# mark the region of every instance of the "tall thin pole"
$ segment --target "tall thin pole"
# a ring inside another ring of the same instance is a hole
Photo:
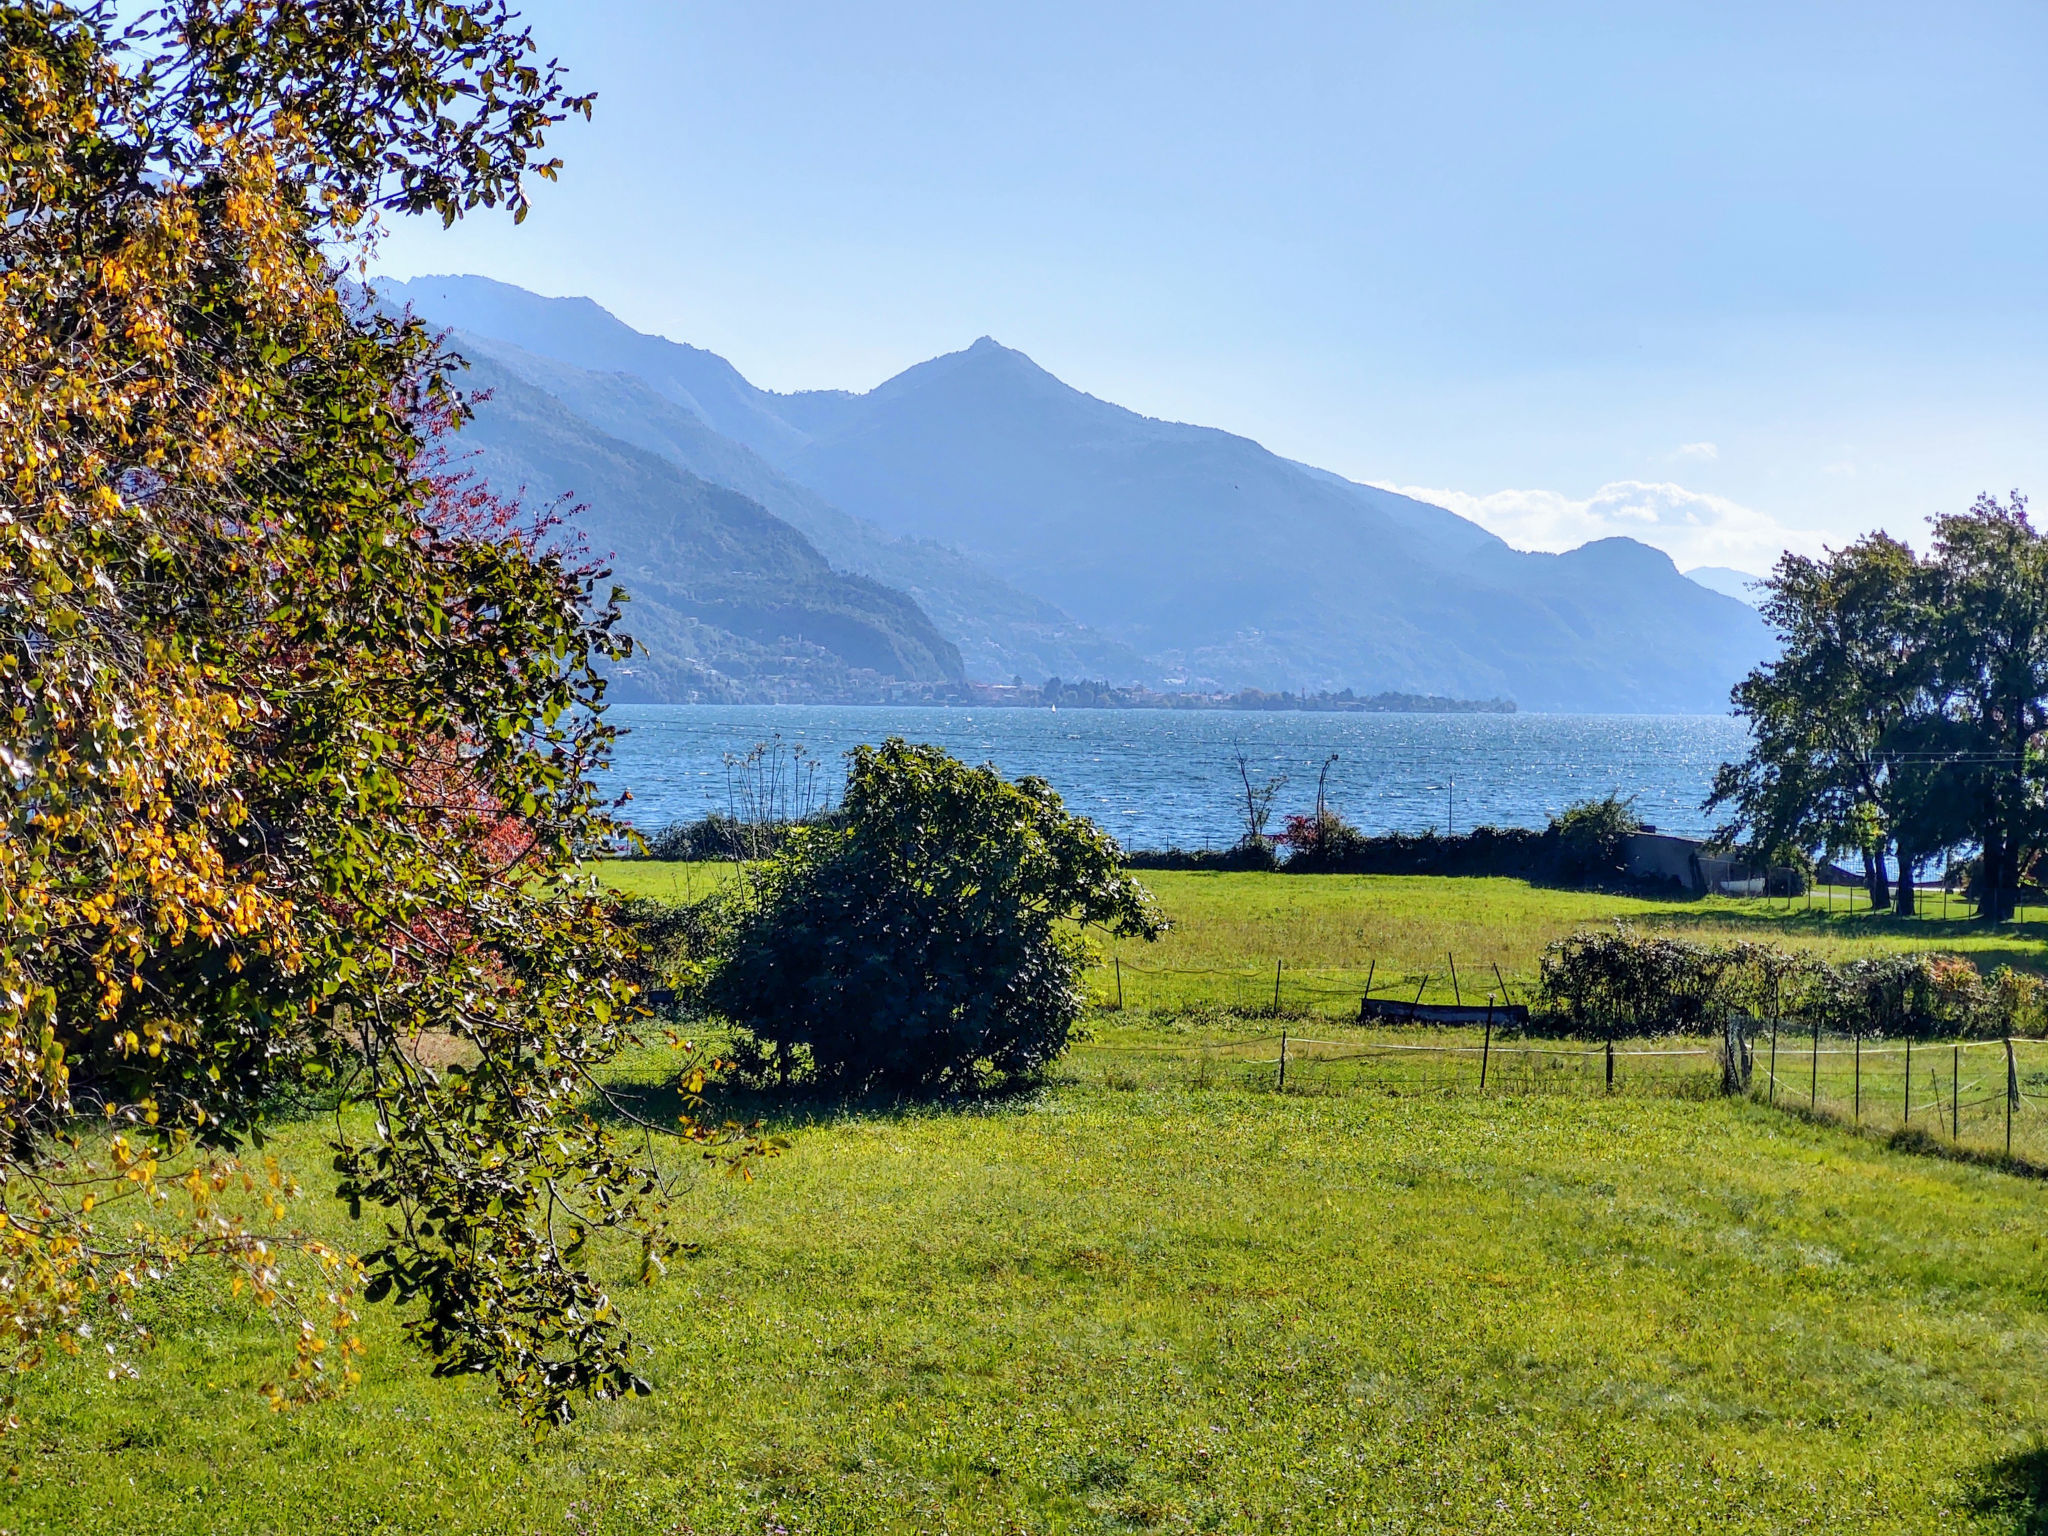
[[[1490,1059],[1490,1042],[1493,1029],[1493,1018],[1494,996],[1489,993],[1485,1033],[1482,1051],[1482,1068],[1480,1082],[1481,1091],[1485,1089]]]
[[[1455,835],[1454,816],[1455,775],[1451,774],[1447,787],[1447,838]]]
[[[2004,1042],[2008,1072],[2005,1110],[2006,1156],[2011,1157],[2012,1121],[2015,1104],[2018,1095],[2016,1069],[2012,1038],[2008,1035]]]
[[[1774,1106],[1776,1081],[1775,1066],[1778,1045],[1779,1025],[1779,982],[1774,978],[1773,989],[1772,1027],[1771,1031],[1768,1102]]]
[[[1272,1014],[1276,1018],[1280,1015],[1282,960],[1276,958]]]
[[[1821,1029],[1820,1018],[1816,1012],[1813,1030],[1813,1049],[1810,1088],[1810,1105],[1817,1107],[1817,1071]]]
[[[1365,987],[1365,995],[1368,999],[1371,997],[1376,969],[1376,956],[1369,964],[1368,978]]]
[[[1112,957],[1115,968],[1116,988],[1116,1007],[1118,1012],[1123,1011],[1124,1005],[1123,990],[1122,986],[1120,957]]]
[[[1287,1060],[1287,1050],[1288,1038],[1287,1033],[1284,1029],[1281,1033],[1276,1091],[1284,1091]]]
[[[1854,1104],[1854,1121],[1860,1124],[1860,1075],[1861,1034],[1860,1029],[1855,1033]]]
[[[1952,1046],[1952,1140],[1960,1140],[1960,1043]]]
[[[1912,1070],[1911,1063],[1912,1041],[1910,1034],[1906,1036],[1905,1053],[1904,1123],[1910,1126]]]
[[[1454,990],[1454,1001],[1458,1006],[1462,1006],[1462,997],[1455,965],[1454,955],[1447,950],[1447,959]]]

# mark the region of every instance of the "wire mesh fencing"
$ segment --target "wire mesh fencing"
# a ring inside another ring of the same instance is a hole
[[[1794,1108],[1803,1107],[1878,1130],[1910,1131],[1977,1153],[2011,1156],[2048,1165],[2048,1041],[2023,1038],[1974,1039],[1867,1039],[1858,1035],[1840,1036],[1787,1020],[1759,1026],[1754,1042],[1759,1094],[1770,1102]]]
[[[1309,1033],[1286,1030],[1236,1037],[1207,1037],[1161,1042],[1096,1041],[1084,1046],[1078,1060],[1083,1072],[1096,1071],[1113,1086],[1227,1086],[1300,1095],[1394,1094],[1633,1095],[1704,1097],[1718,1091],[1722,1080],[1720,1047],[1695,1041],[1595,1043],[1501,1035],[1477,1027],[1420,1031],[1355,1030]]]

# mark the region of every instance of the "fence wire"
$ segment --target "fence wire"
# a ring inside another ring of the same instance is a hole
[[[1277,1027],[1261,1034],[1182,1041],[1091,1044],[1085,1054],[1109,1080],[1132,1084],[1167,1079],[1305,1094],[1489,1092],[1507,1094],[1709,1096],[1734,1087],[1770,1104],[1819,1112],[1880,1131],[1907,1132],[1978,1154],[2009,1155],[2048,1167],[2048,1040],[1913,1040],[1831,1035],[1797,1020],[1741,1021],[1733,1042],[1719,1038],[1599,1043],[1461,1026],[1330,1030],[1356,1019],[1369,981],[1376,997],[1411,998],[1455,990],[1467,1004],[1523,1000],[1489,968],[1477,988],[1436,973],[1289,976],[1283,963],[1270,970],[1154,967],[1123,963],[1097,975],[1097,1001],[1109,1014],[1167,1014],[1200,1008],[1271,1019]]]

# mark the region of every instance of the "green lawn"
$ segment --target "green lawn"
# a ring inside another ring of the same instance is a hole
[[[1376,993],[1449,1002],[1454,991],[1448,955],[1455,958],[1459,990],[1468,1000],[1496,990],[1496,965],[1516,998],[1532,985],[1544,946],[1584,925],[1621,919],[1707,941],[1759,937],[1841,958],[1857,953],[1937,949],[1967,954],[1988,969],[2000,964],[2048,971],[2048,918],[1985,928],[1960,914],[1903,919],[1838,905],[1831,911],[1796,901],[1727,898],[1657,899],[1545,888],[1510,879],[1155,871],[1141,874],[1175,925],[1159,943],[1106,943],[1103,954],[1121,960],[1126,1007],[1174,1008],[1203,1003],[1246,1008],[1271,1007],[1275,961],[1280,963],[1283,1007],[1352,1013],[1369,975]],[[619,861],[598,866],[604,879],[634,894],[682,900],[705,893],[730,874],[730,865]],[[1116,969],[1105,962],[1093,979],[1099,999],[1114,998]]]
[[[206,1287],[183,1285],[147,1318],[162,1339],[138,1382],[111,1382],[88,1360],[24,1382],[20,1430],[0,1444],[0,1530],[12,1532],[691,1532],[960,1531],[2029,1531],[2048,1458],[2048,1208],[2037,1183],[1880,1148],[1748,1102],[1679,1098],[1272,1092],[1249,1025],[1212,1037],[1105,1019],[1054,1088],[975,1110],[783,1116],[795,1144],[752,1185],[706,1181],[689,1204],[702,1252],[650,1293],[619,1285],[651,1345],[656,1397],[602,1409],[534,1444],[471,1382],[434,1382],[375,1311],[366,1384],[351,1400],[273,1417],[254,1394],[281,1358],[276,1339]],[[320,1126],[289,1126],[274,1148],[318,1187]]]

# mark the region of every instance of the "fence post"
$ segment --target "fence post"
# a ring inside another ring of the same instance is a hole
[[[1912,1072],[1911,1067],[1912,1038],[1908,1032],[1905,1045],[1904,1125],[1910,1126],[1911,1095]]]
[[[1454,989],[1454,1003],[1458,1006],[1462,1007],[1462,1000],[1458,977],[1456,972],[1454,955],[1447,950],[1447,960]]]
[[[1276,1091],[1284,1091],[1286,1067],[1287,1063],[1287,1047],[1288,1039],[1287,1032],[1283,1029],[1280,1039],[1280,1049],[1276,1087]]]
[[[1504,979],[1500,973],[1497,960],[1491,964],[1495,972],[1501,1002],[1505,1005],[1512,1003],[1511,995],[1505,984]]]
[[[1952,1046],[1952,1140],[1960,1141],[1960,1042]]]
[[[1605,1043],[1605,1064],[1606,1086],[1607,1091],[1611,1094],[1614,1084],[1615,1062],[1614,1042],[1610,1037]]]
[[[1376,957],[1369,962],[1369,970],[1364,995],[1368,1000],[1371,996],[1376,972]]]
[[[2008,1074],[2006,1098],[2006,1156],[2011,1158],[2012,1120],[2018,1094],[2015,1059],[2012,1039],[2009,1034],[2004,1041]]]
[[[1772,1022],[1768,1076],[1767,1102],[1774,1106],[1776,1085],[1775,1064],[1778,1044],[1779,1022],[1776,1013],[1774,995],[1774,1014]]]
[[[1854,1121],[1860,1125],[1860,1055],[1861,1037],[1859,1028],[1855,1036],[1854,1097]]]
[[[1817,1107],[1817,1072],[1821,1030],[1820,1017],[1816,1013],[1813,1030],[1812,1063],[1810,1079],[1810,1107]]]
[[[1485,1033],[1482,1050],[1482,1067],[1480,1081],[1480,1090],[1485,1088],[1490,1060],[1490,1042],[1493,1025],[1494,994],[1489,994]]]
[[[1122,986],[1120,957],[1112,957],[1115,968],[1116,988],[1116,1008],[1119,1013],[1123,1011],[1124,1005],[1123,990]]]
[[[1276,959],[1274,989],[1272,1011],[1273,1017],[1278,1018],[1280,1013],[1282,960]]]

